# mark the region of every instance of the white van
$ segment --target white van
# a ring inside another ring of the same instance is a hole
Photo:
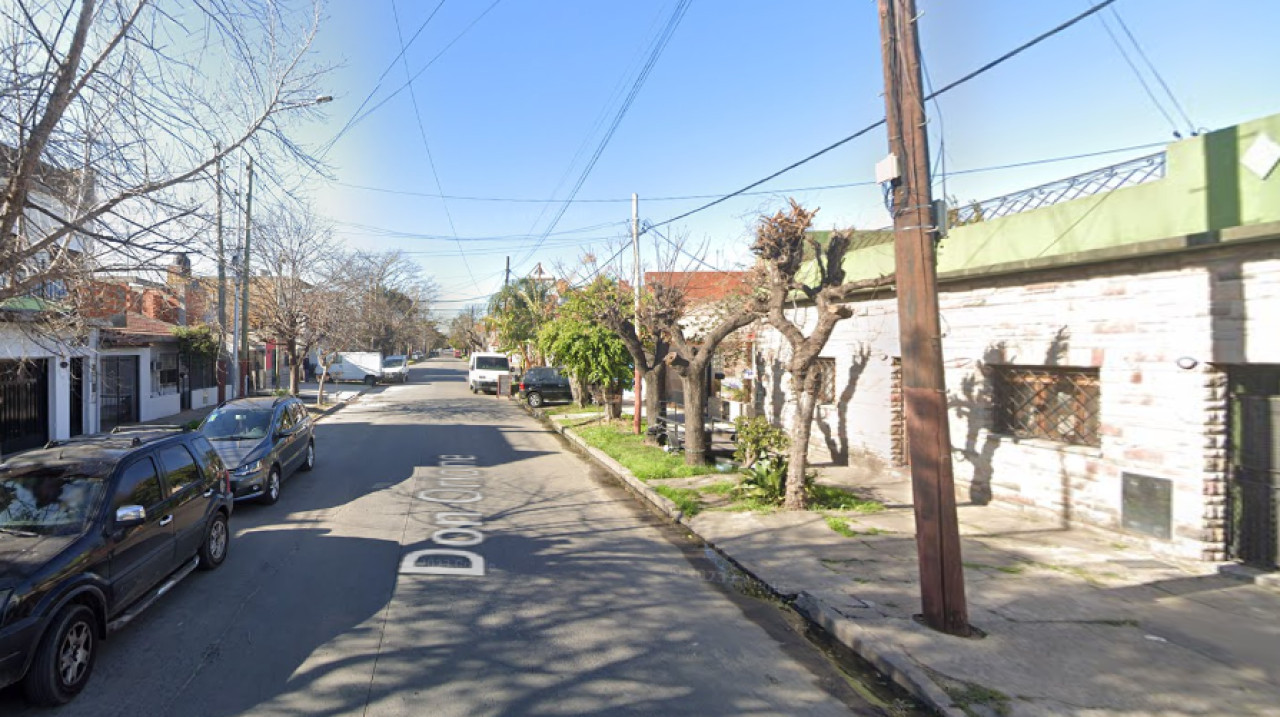
[[[472,393],[483,392],[497,392],[499,376],[510,376],[511,370],[509,358],[506,354],[487,352],[478,352],[471,355],[469,365],[468,379],[469,387]]]

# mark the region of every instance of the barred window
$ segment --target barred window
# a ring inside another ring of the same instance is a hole
[[[158,395],[166,395],[177,393],[179,380],[178,354],[174,352],[164,352],[157,355],[153,362],[153,394]]]
[[[818,372],[818,404],[834,404],[836,399],[836,379],[835,358],[821,357],[815,360],[813,371]]]
[[[1075,445],[1100,446],[1099,424],[1100,386],[1098,368],[1023,366],[991,366],[996,431],[1024,438],[1039,438]]]

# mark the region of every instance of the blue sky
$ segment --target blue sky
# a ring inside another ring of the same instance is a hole
[[[317,42],[317,60],[342,64],[326,81],[334,98],[321,119],[298,130],[301,140],[315,147],[330,142],[366,98],[385,103],[342,135],[326,155],[336,181],[312,180],[312,200],[350,247],[408,250],[442,289],[438,311],[443,318],[501,286],[504,256],[511,255],[513,276],[527,274],[537,262],[578,266],[585,251],[605,259],[607,245],[628,235],[631,192],[640,194],[640,217],[656,224],[707,201],[665,198],[728,194],[883,117],[879,34],[875,0],[695,0],[579,192],[577,201],[551,226],[678,0],[627,3],[596,0],[501,0],[414,81],[412,89],[386,99],[407,80],[403,60],[377,82],[401,49],[391,0],[333,1]],[[1178,126],[1172,126],[1145,92],[1095,15],[930,104],[932,151],[955,171],[1168,141],[1187,125],[1167,97],[1158,95]],[[1213,129],[1280,111],[1280,44],[1274,41],[1280,6],[1275,0],[1120,0],[1114,6],[1196,127]],[[735,198],[664,229],[706,248],[707,262],[724,269],[746,260],[751,223],[760,212],[776,210],[789,194],[820,210],[817,227],[878,227],[888,222],[876,186],[783,192],[787,189],[867,182],[888,147],[879,129],[760,187],[768,194]],[[1088,0],[919,0],[922,51],[931,82],[939,87],[1089,7]],[[947,178],[947,193],[962,200],[985,198],[1145,153],[1138,152]],[[410,72],[418,72],[491,5],[492,0],[447,0],[404,54]],[[402,36],[408,39],[437,7],[437,0],[395,0]],[[445,195],[558,202],[448,200],[402,193],[439,194],[422,137],[424,132]],[[1160,90],[1108,10],[1101,13],[1158,94]]]

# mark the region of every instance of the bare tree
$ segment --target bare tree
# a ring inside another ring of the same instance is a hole
[[[325,271],[337,254],[337,248],[327,227],[304,205],[294,205],[287,208],[282,206],[264,212],[261,219],[255,222],[259,260],[267,275],[251,278],[251,325],[283,346],[290,368],[289,392],[297,396],[303,359],[310,354],[317,341],[317,312],[327,310],[323,300],[327,278]]]
[[[334,252],[334,259],[323,266],[321,279],[309,296],[310,307],[307,314],[309,335],[314,343],[319,365],[317,371],[319,378],[317,401],[320,405],[325,402],[325,387],[331,367],[341,352],[360,348],[364,333],[358,322],[354,307],[366,291],[358,281],[353,280],[347,268],[351,260],[350,255],[339,252]]]
[[[352,309],[357,326],[358,342],[363,350],[379,350],[385,353],[395,354],[407,345],[418,321],[428,316],[430,306],[437,292],[433,282],[422,277],[420,267],[401,251],[385,252],[356,252],[350,256],[345,267],[342,282],[354,291]]]
[[[832,232],[825,248],[807,233],[816,210],[807,210],[791,199],[789,209],[759,219],[752,250],[759,260],[755,270],[759,280],[753,282],[767,289],[765,320],[787,340],[791,350],[788,367],[794,387],[795,403],[786,489],[785,506],[790,509],[803,509],[807,503],[805,480],[810,432],[819,390],[820,373],[814,370],[815,362],[839,321],[849,317],[852,312],[847,302],[855,292],[891,284],[891,276],[846,283],[843,262],[852,237],[850,232]],[[816,318],[812,323],[803,321],[804,315],[788,317],[786,307],[800,296],[813,305]],[[816,276],[800,273],[808,258],[816,262]]]
[[[318,4],[296,11],[275,3],[172,3],[161,0],[83,0],[65,3],[21,1],[0,6],[0,206],[0,300],[32,294],[52,285],[61,287],[59,298],[70,302],[78,295],[73,286],[93,271],[156,268],[164,254],[192,251],[210,196],[211,167],[232,152],[249,147],[267,172],[284,158],[310,160],[287,138],[284,111],[314,104],[316,82],[322,73],[306,63],[320,16]]]
[[[476,306],[469,306],[454,317],[450,324],[449,341],[455,348],[472,351],[481,351],[488,347],[484,334],[484,329],[481,323],[481,309]]]

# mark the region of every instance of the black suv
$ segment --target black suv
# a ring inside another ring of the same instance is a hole
[[[563,374],[560,369],[552,367],[539,367],[530,369],[521,377],[520,386],[520,391],[531,407],[539,407],[547,401],[567,401],[572,400],[572,394],[568,377]]]
[[[196,568],[211,570],[224,562],[229,545],[228,521],[233,509],[228,473],[210,443],[202,435],[177,428],[140,427],[115,433],[78,437],[7,457],[0,465],[0,688],[22,680],[30,701],[47,707],[68,702],[86,686],[98,653],[98,643],[134,617]]]
[[[231,468],[232,487],[236,500],[255,499],[270,506],[279,499],[282,481],[297,471],[309,471],[315,466],[314,422],[303,403],[294,397],[253,397],[227,401],[210,413],[200,426],[201,433],[210,440],[225,464]]]

